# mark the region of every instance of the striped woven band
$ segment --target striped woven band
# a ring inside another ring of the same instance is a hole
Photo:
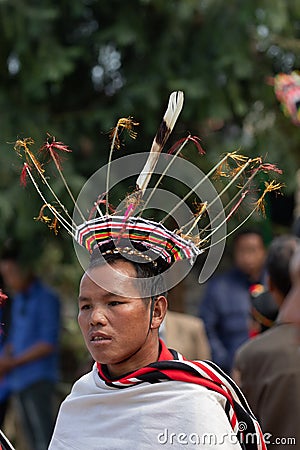
[[[133,217],[125,221],[124,216],[104,216],[88,221],[77,227],[74,239],[91,253],[98,248],[103,255],[106,251],[109,244],[113,243],[115,248],[130,248],[134,249],[136,244],[146,252],[153,255],[152,260],[159,256],[169,265],[176,261],[187,259],[193,261],[202,251],[193,242],[182,238],[175,233],[167,229],[162,225],[153,221],[137,217]]]

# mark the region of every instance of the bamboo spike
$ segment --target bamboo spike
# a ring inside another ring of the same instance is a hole
[[[47,179],[44,175],[44,171],[41,171],[39,167],[41,165],[37,164],[39,165],[36,164],[37,161],[33,154],[27,150],[27,153],[39,174],[43,182],[47,187],[55,199],[71,221],[73,225],[76,225],[73,220],[71,216],[69,214],[67,209],[61,202],[52,188]],[[55,158],[54,160],[57,166],[57,164],[55,160]],[[27,167],[27,171],[28,173],[28,169]]]
[[[112,156],[115,145],[116,139],[118,138],[118,134],[119,122],[118,120],[116,127],[115,126],[114,131],[112,141],[110,148],[109,157],[107,166],[106,185],[106,201],[107,199],[106,206],[106,215],[110,214],[109,213],[108,202],[109,189],[110,173],[110,169],[112,160]]]
[[[208,202],[204,202],[201,209],[198,214],[196,219],[195,219],[193,224],[190,229],[185,233],[188,235],[190,235],[194,228],[195,228],[199,221],[202,217],[203,213],[206,211]]]
[[[189,135],[181,145],[174,155],[174,158],[171,158],[167,166],[161,175],[158,180],[144,204],[143,207],[138,215],[138,217],[141,217],[142,214],[148,205],[156,190],[164,177],[173,163],[184,147],[187,143],[189,139],[190,135]]]
[[[60,167],[56,159],[53,155],[52,151],[50,148],[50,153],[53,160],[55,164],[57,170],[60,176],[69,195],[72,201],[82,220],[84,221],[86,220],[83,214],[78,206],[72,193],[68,185]],[[59,203],[60,204],[61,204],[60,200]],[[67,213],[69,217],[70,217],[68,213]]]
[[[261,207],[263,201],[267,193],[275,190],[279,190],[283,185],[281,183],[277,183],[275,183],[274,179],[271,183],[266,182],[265,185],[266,187],[264,191],[258,200],[255,204],[255,206],[248,216],[233,230],[226,236],[228,236],[234,232],[239,228],[251,217],[253,213],[258,211]],[[230,218],[232,214],[231,213],[229,217],[228,215],[223,222],[211,233],[207,236],[206,235],[206,239],[211,238],[209,237],[213,234]],[[264,214],[264,209],[262,211]],[[241,202],[243,199],[242,197]]]
[[[61,214],[48,202],[42,193],[40,189],[33,176],[28,168],[26,168],[28,174],[36,190],[45,204],[50,205],[48,206],[53,215],[59,219],[62,225],[66,230],[67,232],[73,236],[74,236],[73,230],[75,232],[75,228],[71,226]]]
[[[249,165],[252,161],[250,158],[243,166],[240,166],[240,169],[230,181],[224,188],[220,193],[217,198],[214,199],[210,205],[208,206],[211,207],[218,199],[219,197],[220,199],[223,195],[230,187],[236,180],[245,170]]]
[[[232,198],[226,205],[223,209],[223,210],[224,211],[220,212],[213,218],[212,222],[203,229],[202,232],[205,232],[207,229],[209,227],[219,218],[222,213],[222,212],[227,210],[230,206],[238,197],[243,195],[243,193],[251,183],[257,174],[259,170],[259,168],[257,168],[255,172],[253,172],[251,176],[248,178],[246,182],[240,189]]]
[[[247,222],[254,213],[255,211],[255,209],[253,209],[245,219],[235,228],[230,232],[216,242],[213,243],[208,246],[203,248],[203,252],[209,249],[218,244],[229,237],[229,236],[235,232]],[[223,225],[226,220],[226,218],[219,226],[214,232]],[[206,236],[205,241],[207,238]],[[199,243],[198,246],[200,245]]]
[[[190,196],[194,190],[198,189],[204,181],[205,181],[210,177],[220,164],[221,164],[229,157],[229,153],[222,158],[223,159],[211,169],[208,174],[207,174],[189,191],[167,215],[159,222],[162,224],[182,205]]]
[[[120,149],[120,144],[118,132],[119,132],[119,128],[123,128],[128,130],[130,136],[135,140],[137,133],[133,130],[133,126],[139,125],[139,123],[134,121],[132,117],[126,118],[120,118],[117,123],[116,127],[111,131],[110,136],[112,138],[112,142],[110,148],[109,157],[107,166],[106,187],[106,215],[109,215],[109,203],[108,199],[109,191],[110,171],[112,159],[112,156],[114,148]]]
[[[214,200],[213,201],[209,206],[210,208],[215,202],[215,201],[223,195],[233,183],[240,175],[249,165],[252,160],[250,158],[241,168],[239,172],[232,178],[228,184],[222,191],[219,195],[219,197]],[[214,231],[212,231],[207,237],[206,235],[206,239],[209,239],[220,227],[224,225],[224,223],[228,220],[227,216],[217,227]]]
[[[99,205],[95,202],[94,205],[96,207],[97,213],[98,211],[99,216],[103,218],[104,216]]]

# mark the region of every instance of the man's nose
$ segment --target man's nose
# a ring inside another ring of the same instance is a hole
[[[97,306],[93,308],[93,309],[90,316],[90,321],[91,325],[95,325],[99,324],[103,326],[103,325],[107,324],[107,318],[103,309],[103,307]]]

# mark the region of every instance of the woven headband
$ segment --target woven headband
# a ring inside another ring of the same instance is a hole
[[[102,217],[91,220],[81,225],[76,230],[74,239],[91,253],[97,248],[101,250],[110,242],[114,242],[115,247],[124,247],[128,250],[128,245],[132,244],[132,249],[135,249],[134,244],[139,243],[147,250],[161,257],[170,265],[177,261],[185,259],[194,260],[202,251],[192,242],[184,239],[169,230],[159,223],[141,218],[132,217],[125,222],[123,216],[114,216],[110,217]],[[149,258],[154,261],[155,257]]]

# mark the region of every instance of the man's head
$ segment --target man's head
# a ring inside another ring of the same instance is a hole
[[[104,256],[97,250],[91,254],[88,270],[107,264],[113,268],[117,261],[122,260],[131,263],[135,269],[136,275],[132,281],[136,286],[139,292],[139,297],[144,298],[142,299],[152,298],[160,294],[166,295],[166,287],[163,275],[162,276],[163,267],[152,262],[147,262],[136,256],[132,259],[129,259],[125,256],[123,256],[119,253],[109,253]]]
[[[28,263],[27,265],[22,259],[21,254],[21,247],[17,242],[8,240],[3,246],[0,259],[0,271],[5,287],[13,293],[23,292],[27,288],[30,283],[32,279],[32,271]]]
[[[300,245],[298,245],[291,259],[290,264],[291,288],[282,305],[280,309],[279,320],[284,323],[288,323],[295,324],[300,327]]]
[[[297,245],[297,248],[291,260],[290,265],[290,270],[291,282],[293,286],[299,286],[300,284],[300,246],[298,247]],[[300,243],[300,236],[297,236],[299,240]]]
[[[273,296],[279,305],[280,306],[290,290],[291,286],[290,268],[290,262],[297,248],[299,248],[300,242],[299,238],[291,235],[283,235],[274,239],[269,248],[266,263],[266,269],[268,274],[269,284],[269,288]]]
[[[105,262],[92,259],[90,267],[84,275],[80,284],[78,321],[87,347],[94,359],[102,364],[106,364],[111,374],[116,376],[141,367],[155,361],[158,355],[158,329],[164,318],[167,307],[167,301],[165,295],[143,296],[144,287],[148,291],[149,283],[157,278],[151,276],[151,268],[145,264],[135,264],[119,256],[115,255]],[[108,279],[112,289],[107,289]],[[105,280],[105,289],[102,285]],[[153,287],[155,292],[158,287]]]
[[[263,238],[260,232],[256,230],[249,229],[241,232],[236,235],[233,242],[233,256],[236,267],[249,277],[252,281],[256,281],[260,278],[265,262],[266,255],[266,251]]]

